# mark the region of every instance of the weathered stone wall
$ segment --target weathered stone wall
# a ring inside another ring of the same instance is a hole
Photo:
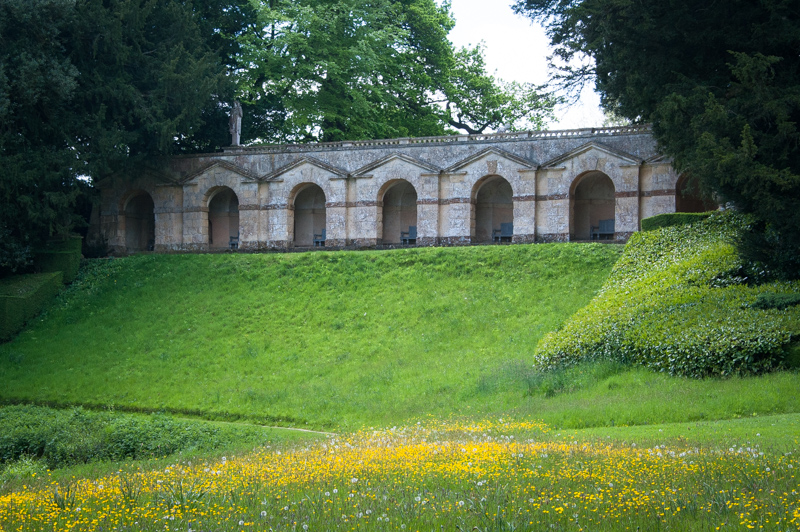
[[[513,205],[513,242],[569,241],[589,234],[587,214],[579,211],[592,201],[575,202],[575,190],[586,176],[605,175],[613,182],[615,238],[623,241],[638,229],[641,218],[674,211],[677,177],[669,162],[657,154],[654,140],[646,127],[537,132],[255,147],[232,147],[221,153],[177,157],[141,175],[111,178],[99,184],[102,191],[99,228],[112,250],[124,254],[130,247],[126,241],[125,208],[135,196],[148,193],[154,202],[155,251],[203,251],[209,249],[209,203],[223,189],[232,191],[238,201],[240,249],[287,249],[309,244],[294,237],[296,223],[307,232],[305,217],[308,209],[294,210],[298,193],[316,184],[324,195],[325,247],[359,247],[383,244],[383,226],[407,230],[409,220],[394,220],[400,209],[384,208],[384,196],[396,183],[408,182],[416,194],[417,245],[457,245],[486,240],[487,231],[499,228],[499,222],[482,222],[480,238],[476,233],[476,212],[487,207],[478,204],[481,187],[504,179],[512,197],[493,197],[494,203]],[[397,242],[400,235],[392,235],[386,242]]]

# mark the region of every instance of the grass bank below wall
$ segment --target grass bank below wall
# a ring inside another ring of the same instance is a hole
[[[0,347],[0,401],[170,411],[221,419],[237,419],[320,428],[391,424],[417,416],[500,412],[520,406],[529,387],[525,379],[531,355],[539,339],[591,300],[619,256],[620,246],[593,244],[551,244],[358,252],[327,252],[292,254],[141,255],[123,259],[91,261],[49,311],[13,341]]]
[[[660,372],[691,377],[720,376],[761,373],[786,365],[795,367],[800,361],[800,296],[800,282],[760,282],[740,262],[732,243],[746,222],[746,218],[734,212],[715,214],[692,225],[674,226],[634,234],[599,294],[556,331],[544,337],[536,349],[535,364],[540,369],[556,368],[593,360],[610,360],[643,365]]]

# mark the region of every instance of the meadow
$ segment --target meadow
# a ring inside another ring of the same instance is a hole
[[[557,432],[543,423],[500,418],[462,423],[432,421],[399,428],[365,431],[289,449],[268,446],[239,457],[224,457],[213,461],[184,460],[149,470],[125,465],[105,476],[76,480],[31,479],[31,486],[0,496],[0,521],[9,530],[208,530],[223,531],[272,530],[550,530],[796,530],[800,521],[797,446],[796,436],[787,452],[787,435],[746,433],[747,440],[723,449],[702,447],[688,440],[653,443],[644,440],[610,441]],[[795,419],[772,419],[778,423],[798,423]]]
[[[752,303],[762,292],[780,290],[795,298],[796,286],[784,283],[752,288],[738,281],[717,286],[697,279],[731,279],[714,273],[717,260],[730,271],[729,244],[707,240],[664,250],[657,236],[644,236],[620,258],[621,245],[567,244],[291,254],[146,255],[86,262],[77,280],[16,339],[0,349],[0,513],[0,531],[67,530],[321,531],[330,530],[800,530],[800,462],[800,374],[777,355],[770,363],[777,371],[694,378],[633,364],[626,357],[562,355],[559,338],[595,339],[606,321],[624,320],[635,328],[612,327],[613,331],[644,330],[659,312],[683,327],[673,296],[686,270],[693,275],[689,298],[712,286],[711,301],[757,337],[760,315],[791,340],[797,322],[797,306],[760,311]],[[544,368],[530,363],[545,352],[571,357],[569,364]],[[646,295],[647,313],[637,312],[636,292]],[[696,312],[699,306],[688,299],[679,303]],[[330,433],[293,432],[299,427]]]

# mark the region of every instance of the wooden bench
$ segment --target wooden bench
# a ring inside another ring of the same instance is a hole
[[[404,245],[416,244],[417,234],[417,226],[409,226],[409,231],[401,231],[400,236],[401,240],[401,244]]]
[[[615,219],[608,219],[606,220],[599,220],[599,226],[591,226],[591,239],[593,240],[598,239],[596,240],[604,239],[605,236],[608,239],[613,239],[615,231]]]
[[[493,242],[511,242],[513,237],[513,223],[500,223],[500,229],[493,229],[492,234]]]
[[[313,245],[316,247],[323,247],[325,246],[326,236],[326,230],[327,229],[323,228],[321,234],[314,234],[313,237]]]

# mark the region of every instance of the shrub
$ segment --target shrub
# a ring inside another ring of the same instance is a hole
[[[61,288],[63,275],[60,271],[55,273],[31,274],[22,275],[6,278],[0,280],[0,341],[6,341],[22,329],[26,322],[35,316],[54,298]]]
[[[776,309],[780,310],[800,304],[800,293],[774,293],[769,292],[759,294],[755,301],[751,306],[752,308],[763,309]]]
[[[706,212],[704,213],[666,213],[646,218],[641,221],[641,227],[642,231],[651,231],[665,227],[691,225],[706,219],[714,213]]]
[[[263,431],[257,427],[233,427],[223,430],[208,423],[174,419],[164,414],[140,415],[97,412],[76,408],[62,410],[30,405],[0,407],[0,463],[12,463],[28,458],[41,459],[50,469],[101,460],[114,460],[137,459],[166,456],[181,451],[217,449],[234,441],[247,441],[255,444],[264,443]]]
[[[76,279],[81,259],[81,252],[82,238],[79,236],[73,236],[63,239],[49,242],[44,249],[38,250],[34,253],[34,265],[37,270],[44,273],[54,272],[59,271],[63,272],[63,283],[68,284]]]
[[[778,306],[778,302],[794,301],[800,289],[800,282],[769,283],[750,286],[746,277],[726,275],[743,267],[731,243],[747,221],[735,213],[721,213],[688,227],[665,227],[655,231],[633,235],[607,281],[596,298],[570,318],[559,330],[544,337],[537,346],[534,357],[536,368],[556,368],[590,360],[609,360],[639,364],[675,375],[698,377],[717,375],[760,373],[779,366],[793,337],[800,334],[800,311],[798,307]],[[769,303],[753,304],[760,297]]]

